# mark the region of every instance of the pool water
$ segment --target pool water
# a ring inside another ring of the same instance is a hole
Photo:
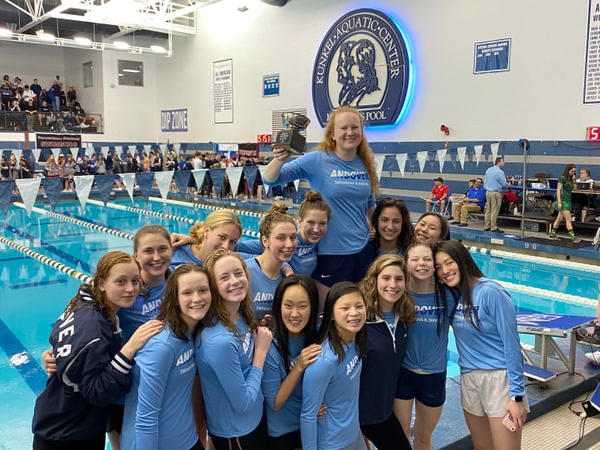
[[[0,345],[3,351],[0,356],[0,450],[31,449],[31,417],[36,396],[44,387],[46,376],[41,367],[41,353],[48,348],[48,338],[52,324],[77,290],[78,281],[0,244]],[[115,250],[132,251],[132,244],[130,240],[94,230],[35,212],[28,217],[23,209],[11,205],[8,214],[0,219],[0,234],[90,276],[99,258],[108,251]],[[567,269],[547,264],[527,262],[475,253],[474,257],[486,276],[503,281],[595,299],[600,291],[600,275],[585,270]],[[132,233],[145,224],[152,223],[163,225],[170,231],[187,234],[190,224],[88,204],[83,212],[77,202],[58,204],[56,212]],[[557,299],[520,292],[511,292],[517,310],[587,315],[594,315],[594,307],[589,304],[574,304]],[[134,207],[201,220],[212,211],[154,202],[136,201]],[[451,336],[450,340],[448,376],[458,375],[456,349]],[[258,218],[240,215],[244,229],[258,230]],[[125,205],[131,206],[130,201],[119,201]]]

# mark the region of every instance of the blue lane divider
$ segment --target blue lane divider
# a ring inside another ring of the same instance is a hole
[[[27,350],[20,340],[14,334],[8,327],[2,319],[0,319],[0,346],[6,354],[12,365],[19,373],[36,396],[42,392],[46,383],[47,375],[32,355]]]

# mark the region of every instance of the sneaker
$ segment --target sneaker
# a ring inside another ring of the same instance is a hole
[[[499,233],[504,233],[504,231],[500,229],[495,229],[493,230],[492,231],[492,232]]]
[[[460,222],[455,220],[454,220],[449,223],[452,225],[456,225],[460,224]]]
[[[486,232],[491,231],[491,228],[484,228],[483,231]]]
[[[468,223],[458,223],[458,226],[461,227],[467,227],[468,225]]]
[[[573,238],[572,241],[573,244],[578,244],[582,242],[582,239],[580,238]]]

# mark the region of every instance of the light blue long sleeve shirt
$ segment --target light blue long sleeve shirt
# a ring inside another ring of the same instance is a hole
[[[147,295],[139,295],[136,299],[131,308],[121,308],[117,313],[120,320],[120,325],[122,330],[123,342],[126,342],[137,329],[141,325],[157,317],[159,312],[166,284],[166,279],[159,286],[149,287]]]
[[[171,261],[169,268],[171,271],[176,269],[180,265],[188,263],[193,264],[200,266],[204,266],[204,262],[193,254],[192,248],[192,244],[187,244],[180,247],[173,249]]]
[[[368,210],[376,203],[371,191],[370,180],[366,168],[358,156],[353,161],[344,161],[332,152],[318,151],[313,151],[283,165],[278,178],[267,184],[272,185],[279,185],[298,179],[308,180],[312,190],[319,191],[331,209],[331,217],[328,224],[328,230],[319,244],[319,254],[328,255],[344,255],[357,253],[365,247],[369,240],[367,216]]]
[[[150,339],[136,355],[132,386],[125,398],[125,407],[121,445],[124,450],[152,450],[189,449],[198,441],[192,411],[191,391],[196,371],[193,340],[191,336],[188,341],[181,340],[171,332],[170,328],[165,327],[160,333]]]
[[[227,438],[239,437],[248,434],[256,428],[262,419],[264,398],[261,389],[263,370],[252,365],[254,349],[254,337],[249,327],[241,318],[235,323],[240,331],[239,337],[219,321],[215,326],[205,328],[196,340],[195,360],[199,370],[209,433],[216,436]]]
[[[466,319],[462,305],[458,305],[452,321],[452,325],[456,339],[459,356],[458,362],[462,373],[466,373],[474,370],[491,370],[506,369],[508,374],[510,396],[524,395],[523,366],[523,358],[521,352],[519,337],[517,330],[516,313],[509,294],[497,283],[486,278],[481,278],[474,287],[472,291],[473,303],[479,319],[479,331]]]
[[[508,185],[505,173],[500,167],[494,165],[486,170],[485,174],[484,187],[485,191],[500,191]]]
[[[322,350],[316,362],[306,368],[303,381],[302,402],[300,419],[303,450],[339,450],[355,442],[361,433],[359,422],[359,396],[362,362],[357,353],[355,344],[345,345],[345,356],[342,362],[338,362],[338,357],[331,347],[327,339],[322,344]],[[327,405],[327,415],[317,420],[317,414],[322,403]]]
[[[309,276],[309,278],[316,267],[317,261],[317,248],[318,244],[311,244],[304,241],[298,232],[297,237],[297,246],[293,256],[289,262],[290,265],[294,273]],[[259,240],[255,239],[249,239],[238,242],[236,249],[239,252],[254,255],[260,255],[264,250]]]
[[[274,279],[269,278],[262,270],[257,262],[256,258],[245,259],[250,277],[249,285],[253,308],[255,318],[261,318],[266,314],[271,314],[274,294],[277,287],[284,278],[283,272],[279,271],[279,276]]]
[[[443,306],[437,307],[434,293],[428,294],[410,293],[415,305],[416,321],[408,326],[408,337],[406,354],[403,363],[405,368],[423,373],[442,373],[447,371],[447,355],[449,320],[448,313]],[[453,310],[452,297],[448,292],[447,297],[449,311]],[[438,322],[440,323],[438,335]]]
[[[302,394],[302,384],[301,380],[292,392],[283,406],[277,412],[273,408],[276,396],[283,382],[288,375],[282,356],[277,347],[274,341],[269,350],[265,364],[262,382],[262,389],[265,399],[265,408],[268,425],[268,436],[277,437],[300,429],[300,414]],[[304,336],[289,336],[290,368],[293,367],[304,345]]]

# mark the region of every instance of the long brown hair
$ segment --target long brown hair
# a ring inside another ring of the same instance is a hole
[[[121,251],[111,251],[101,257],[98,263],[90,285],[85,284],[81,285],[77,295],[69,302],[65,311],[67,313],[73,310],[73,309],[81,299],[81,290],[88,290],[93,300],[97,307],[101,310],[114,326],[116,326],[116,320],[114,311],[110,306],[105,291],[100,289],[100,285],[107,280],[113,267],[119,264],[135,263],[140,271],[139,265],[133,256]]]
[[[375,162],[372,151],[369,146],[364,131],[364,121],[359,111],[353,107],[343,106],[336,109],[329,115],[329,119],[325,131],[324,137],[317,147],[328,152],[334,152],[336,148],[336,144],[333,138],[335,123],[335,119],[338,115],[346,112],[355,114],[360,120],[362,131],[362,139],[357,149],[357,153],[366,168],[370,181],[372,193],[377,196],[379,193],[379,184]]]
[[[168,324],[172,332],[179,338],[185,341],[189,341],[188,329],[187,325],[183,319],[181,308],[179,302],[179,278],[183,275],[191,273],[200,273],[205,275],[208,281],[211,297],[211,305],[204,319],[196,327],[192,334],[197,334],[202,322],[208,322],[213,313],[212,299],[214,299],[216,290],[210,277],[207,270],[203,267],[193,264],[182,264],[173,271],[168,278],[160,308],[158,319],[163,321]]]
[[[250,278],[246,264],[240,255],[227,249],[221,248],[214,251],[207,259],[204,266],[208,272],[209,278],[215,287],[215,295],[213,299],[214,310],[216,314],[216,318],[224,324],[228,328],[238,336],[240,331],[235,324],[229,312],[224,305],[224,301],[217,289],[217,283],[214,271],[216,262],[220,259],[225,257],[230,256],[239,260],[241,264],[248,281],[248,290],[244,299],[240,305],[239,313],[252,331],[256,331],[257,327],[253,316],[252,301],[250,295],[250,287],[249,289]],[[212,320],[212,326],[216,322]]]
[[[367,304],[367,319],[372,322],[383,315],[377,288],[377,279],[380,273],[386,268],[391,266],[395,266],[399,267],[403,274],[408,285],[408,279],[407,266],[403,258],[400,255],[392,254],[380,256],[370,266],[365,276],[359,286]],[[415,322],[415,311],[414,304],[406,287],[404,292],[399,300],[394,304],[393,309],[398,316],[400,321],[409,324]]]
[[[275,226],[280,223],[291,223],[296,229],[296,221],[288,212],[288,207],[282,204],[274,203],[262,218],[260,222],[260,231],[261,243],[263,238],[269,238]]]

